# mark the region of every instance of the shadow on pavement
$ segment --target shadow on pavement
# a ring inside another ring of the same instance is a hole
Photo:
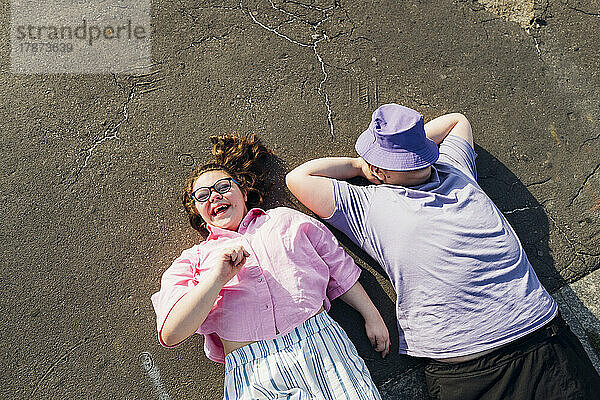
[[[516,232],[537,275],[546,289],[552,293],[567,283],[560,275],[554,265],[548,244],[550,228],[548,218],[545,211],[535,198],[514,174],[497,159],[481,147],[476,146],[477,158],[478,182],[481,187],[492,200],[508,220]]]
[[[550,231],[554,228],[554,221],[547,214],[543,207],[516,176],[496,158],[480,146],[476,146],[477,157],[478,182],[482,188],[494,202],[506,217],[517,234],[538,277],[546,289],[553,295],[559,306],[561,314],[582,342],[596,369],[600,371],[600,321],[585,305],[569,285],[571,283],[562,278],[556,267],[549,246]]]

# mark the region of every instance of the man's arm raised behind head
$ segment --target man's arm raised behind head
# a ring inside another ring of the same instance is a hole
[[[443,115],[432,120],[425,124],[425,130],[427,137],[439,145],[448,135],[455,135],[465,139],[473,148],[473,138],[471,126],[469,122],[465,116],[459,113],[453,113],[449,114]]]
[[[335,203],[332,179],[344,180],[359,176],[364,176],[362,168],[363,165],[360,158],[335,157],[311,160],[297,167],[286,175],[286,183],[289,189],[296,198],[314,213],[323,218],[327,218],[331,216],[335,209]]]

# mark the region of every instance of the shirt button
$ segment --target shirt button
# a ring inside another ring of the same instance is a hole
[[[269,305],[267,305],[269,304],[265,305],[265,309],[269,309]]]
[[[257,280],[258,282],[262,282],[262,278],[260,276]]]

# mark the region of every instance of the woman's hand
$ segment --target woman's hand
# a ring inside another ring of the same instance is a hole
[[[250,254],[240,245],[212,253],[210,258],[204,262],[210,266],[209,274],[204,279],[200,280],[196,286],[184,295],[173,307],[166,318],[161,331],[159,332],[162,342],[168,346],[176,345],[191,335],[202,325],[213,306],[223,286],[239,272]]]
[[[242,245],[238,245],[230,248],[224,249],[215,254],[215,258],[210,261],[214,263],[213,271],[216,275],[218,283],[222,286],[226,284],[230,280],[240,271],[250,253],[246,251]]]
[[[376,351],[381,353],[383,359],[389,353],[390,343],[389,333],[386,325],[379,313],[376,313],[365,320],[366,333],[373,347]]]
[[[374,349],[382,354],[384,358],[389,352],[390,342],[388,329],[379,312],[376,308],[360,283],[357,281],[350,289],[340,296],[340,299],[347,303],[361,314],[365,321],[366,333]]]

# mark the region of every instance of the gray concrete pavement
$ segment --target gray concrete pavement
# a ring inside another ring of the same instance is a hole
[[[598,270],[600,262],[600,29],[600,2],[579,0],[515,1],[513,7],[497,7],[500,2],[463,0],[407,1],[185,1],[153,2],[152,63],[130,73],[84,75],[72,74],[10,75],[8,40],[1,43],[0,108],[2,129],[0,166],[2,223],[0,230],[3,293],[1,321],[6,333],[2,346],[2,398],[29,399],[95,398],[100,399],[220,399],[224,369],[205,358],[199,336],[172,350],[162,349],[156,339],[154,314],[149,298],[159,287],[159,277],[177,255],[200,239],[188,226],[177,197],[189,170],[208,158],[208,136],[224,132],[255,132],[282,157],[282,165],[273,171],[277,187],[282,187],[284,170],[318,155],[353,155],[354,138],[368,125],[372,111],[382,103],[397,102],[420,110],[428,119],[449,111],[461,111],[473,122],[481,184],[513,224],[540,278],[561,304],[568,320],[597,356],[599,347]],[[421,365],[415,360],[393,354],[383,362],[369,347],[356,314],[337,302],[331,314],[347,329],[387,399],[424,399]],[[394,332],[393,291],[381,271],[352,246],[347,246],[365,270],[361,280],[382,310],[390,331]],[[268,204],[299,206],[283,189],[276,189]],[[3,35],[9,35],[9,3],[0,3]]]

